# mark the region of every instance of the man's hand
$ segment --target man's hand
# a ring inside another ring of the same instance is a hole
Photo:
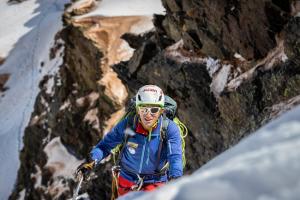
[[[75,176],[78,177],[79,177],[80,174],[84,176],[84,179],[86,179],[89,174],[94,167],[95,165],[95,161],[90,161],[92,162],[85,162],[78,166],[77,171],[76,169]]]

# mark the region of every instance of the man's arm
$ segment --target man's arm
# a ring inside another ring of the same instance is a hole
[[[180,133],[179,129],[176,124],[172,121],[170,119],[169,125],[167,131],[167,136],[168,156],[168,161],[170,165],[169,172],[169,177],[170,179],[175,178],[177,178],[183,175],[182,153],[182,146]]]
[[[110,151],[123,141],[124,137],[124,131],[127,125],[127,119],[125,119],[121,121],[101,140],[91,151],[90,154],[91,159],[95,161],[96,161],[96,163],[100,162],[101,160],[110,154]]]

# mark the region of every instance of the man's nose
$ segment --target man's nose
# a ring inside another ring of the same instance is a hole
[[[144,116],[148,118],[149,117],[151,117],[151,113],[150,112],[146,112]]]

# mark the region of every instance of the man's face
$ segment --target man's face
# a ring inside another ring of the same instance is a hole
[[[142,124],[145,129],[150,130],[155,123],[158,119],[160,115],[163,111],[164,110],[160,107],[156,105],[143,105],[136,108],[138,109],[138,113],[140,117],[141,121]]]

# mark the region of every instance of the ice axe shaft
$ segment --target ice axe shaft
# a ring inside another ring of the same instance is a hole
[[[80,179],[77,185],[75,192],[74,192],[72,200],[77,200],[77,198],[79,191],[81,187],[82,181],[83,183],[84,176],[82,175],[81,174]]]

